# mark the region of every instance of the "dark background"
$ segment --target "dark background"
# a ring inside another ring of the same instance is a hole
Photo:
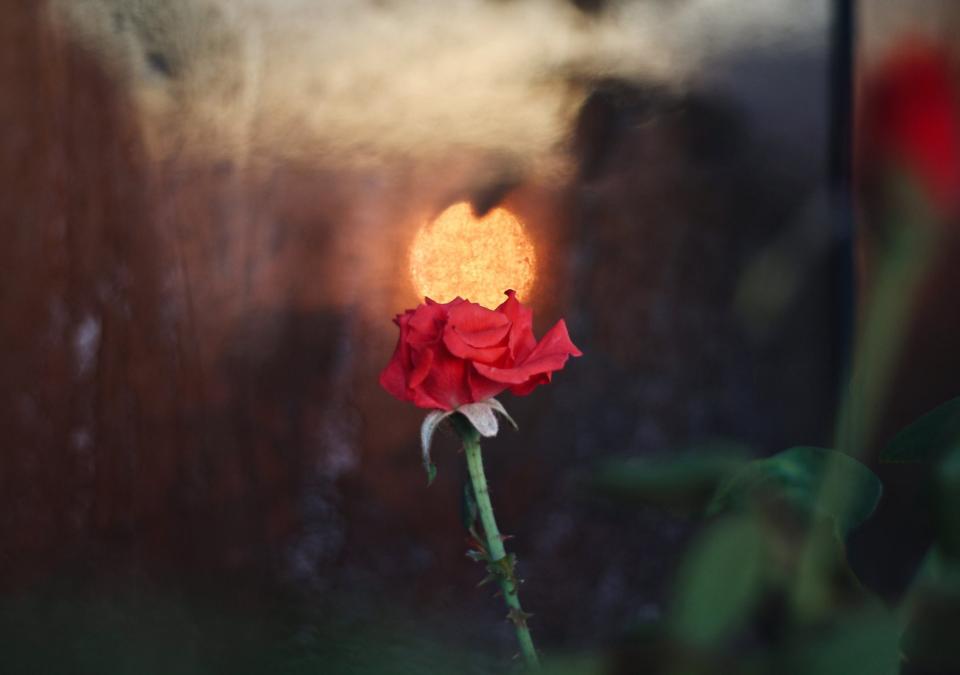
[[[386,298],[373,313],[346,292],[337,228],[357,217],[356,191],[419,211],[434,198],[417,193],[416,175],[370,186],[369,179],[292,163],[249,173],[228,162],[173,161],[159,165],[150,160],[127,96],[93,55],[48,26],[34,3],[9,3],[0,22],[0,178],[2,182],[0,268],[0,588],[7,638],[28,660],[67,633],[64,662],[80,661],[69,644],[90,645],[118,633],[123,643],[163,634],[168,650],[193,664],[228,663],[219,646],[282,644],[313,624],[335,637],[379,630],[383,654],[416,652],[422,634],[460,649],[510,653],[513,638],[498,601],[473,586],[483,575],[468,559],[458,506],[464,468],[449,433],[437,445],[438,481],[428,490],[420,464],[417,432],[423,413],[392,399],[375,384],[396,339],[389,318],[417,301],[411,290],[392,290],[406,273],[404,255],[381,262]],[[830,52],[826,34],[820,51],[751,53],[722,64],[685,92],[654,83],[596,80],[569,141],[576,171],[561,185],[497,176],[458,197],[501,202],[523,217],[547,262],[534,303],[539,334],[562,315],[584,354],[533,397],[503,401],[521,426],[486,444],[487,469],[502,530],[514,534],[534,633],[547,651],[610,645],[630,624],[658,617],[692,523],[655,510],[625,508],[584,488],[583,479],[602,457],[668,452],[703,443],[736,443],[757,456],[795,445],[830,445],[851,317],[842,298],[853,288],[842,219],[831,200],[828,142]],[[933,272],[881,438],[955,392],[957,320],[948,272]],[[929,534],[913,530],[906,545],[890,548],[891,531],[907,532],[906,519],[889,511],[852,541],[854,566],[883,593],[897,591],[910,574]],[[911,504],[920,495],[915,478],[883,475],[893,505]],[[410,227],[374,235],[378,246],[404,246]]]

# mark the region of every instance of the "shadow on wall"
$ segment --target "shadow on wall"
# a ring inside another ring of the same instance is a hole
[[[175,172],[165,184],[146,160],[131,105],[90,56],[44,22],[39,4],[19,3],[4,9],[0,66],[7,89],[0,106],[0,177],[12,197],[0,204],[5,244],[0,254],[5,280],[0,300],[0,375],[5,383],[0,398],[0,427],[3,431],[0,535],[4,586],[15,588],[71,565],[72,573],[107,578],[117,570],[189,571],[194,577],[274,568],[303,521],[301,498],[309,462],[302,437],[312,402],[325,401],[341,316],[330,314],[251,316],[234,325],[235,309],[229,298],[197,305],[191,287],[217,288],[218,258],[241,243],[225,241],[217,208],[229,203],[236,180],[223,167],[197,172],[189,182]]]

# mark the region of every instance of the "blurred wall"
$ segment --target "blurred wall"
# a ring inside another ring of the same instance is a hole
[[[0,295],[2,464],[0,570],[8,589],[22,589],[62,574],[103,583],[122,575],[243,594],[286,589],[362,595],[374,608],[387,597],[438,622],[466,607],[491,640],[510,640],[494,604],[472,589],[480,571],[464,562],[458,506],[462,468],[449,437],[439,444],[439,482],[427,491],[419,463],[416,432],[423,415],[380,392],[375,377],[392,350],[392,314],[416,303],[402,252],[419,223],[456,199],[504,203],[524,219],[545,261],[533,297],[539,332],[563,315],[587,356],[571,364],[550,389],[509,403],[522,428],[491,443],[489,469],[504,530],[516,534],[530,606],[544,617],[536,630],[571,644],[612,634],[627,622],[654,614],[690,527],[660,513],[628,511],[579,489],[578,480],[604,456],[661,452],[715,438],[743,441],[758,455],[799,443],[826,444],[832,425],[837,327],[832,304],[829,226],[822,203],[826,105],[825,3],[772,3],[753,13],[733,0],[710,22],[710,3],[613,3],[584,12],[568,4],[541,2],[526,19],[522,3],[490,3],[492,27],[505,11],[522,33],[552,11],[577,48],[557,47],[558,70],[543,74],[540,50],[521,45],[514,54],[528,79],[507,82],[508,100],[485,96],[515,64],[496,61],[495,77],[468,69],[467,116],[449,123],[456,142],[446,146],[416,115],[437,91],[361,53],[358,85],[341,81],[343,99],[374,109],[360,131],[348,124],[318,138],[303,130],[341,117],[304,121],[250,84],[303,101],[302,80],[256,75],[258,40],[241,9],[204,13],[224,3],[85,3],[95,21],[75,23],[32,3],[5,7],[0,29],[0,67],[9,90],[0,102],[0,179],[9,189],[2,205],[4,287]],[[197,57],[196,44],[151,28],[172,26],[201,37],[217,58]],[[379,128],[395,145],[385,157],[364,145]],[[789,76],[803,105],[784,106],[777,83]],[[674,33],[650,21],[669,9]],[[442,116],[461,114],[460,103],[438,102]],[[537,141],[529,163],[513,144]],[[523,137],[545,119],[550,137]],[[430,49],[411,56],[418,67],[433,60]],[[235,57],[251,70],[235,80]],[[298,24],[294,3],[283,25]],[[393,97],[375,98],[380,80]],[[612,53],[617,67],[595,67]],[[481,104],[503,105],[491,118]],[[694,63],[681,55],[698,44]],[[267,59],[294,59],[282,49]],[[469,62],[487,64],[482,49]]]

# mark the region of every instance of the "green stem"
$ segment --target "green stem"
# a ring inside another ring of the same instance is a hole
[[[510,610],[509,618],[514,623],[520,648],[528,669],[535,670],[539,669],[539,660],[518,595],[518,581],[513,572],[513,562],[508,559],[501,535],[496,522],[483,466],[478,433],[466,419],[455,419],[455,425],[463,442],[470,477],[480,519],[486,540],[490,567],[508,572],[496,575],[506,604]]]
[[[898,200],[898,210],[891,213],[892,222],[887,223],[888,239],[877,252],[877,266],[870,295],[863,314],[854,351],[855,363],[851,383],[840,410],[834,436],[834,447],[843,453],[861,459],[873,441],[907,333],[917,292],[936,252],[938,227],[908,183],[897,182],[890,186],[890,192]],[[831,610],[828,604],[830,566],[835,564],[834,554],[835,540],[832,532],[821,528],[808,534],[798,560],[798,575],[792,598],[795,611],[801,618],[812,619]],[[828,511],[840,513],[850,508],[852,495],[836,460],[828,465],[817,500]]]

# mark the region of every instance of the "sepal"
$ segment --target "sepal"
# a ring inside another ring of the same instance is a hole
[[[428,486],[434,481],[437,471],[435,464],[431,461],[430,448],[433,436],[437,428],[443,420],[452,415],[455,411],[432,410],[425,418],[421,427],[422,462],[428,478]]]
[[[452,411],[434,410],[427,414],[421,427],[422,462],[430,485],[436,477],[437,469],[431,458],[430,449],[434,434],[443,420],[457,413],[462,414],[482,437],[495,437],[500,429],[496,414],[503,416],[516,430],[518,426],[508,413],[502,404],[495,397],[482,401],[463,405]]]

